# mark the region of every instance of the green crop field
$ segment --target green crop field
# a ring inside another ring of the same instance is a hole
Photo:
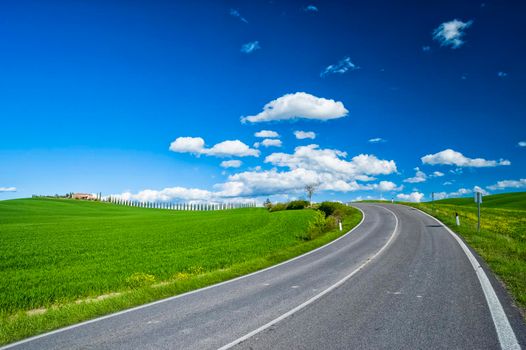
[[[484,196],[481,208],[481,230],[477,233],[477,207],[472,198],[463,198],[442,200],[431,203],[406,204],[416,207],[436,217],[457,233],[480,255],[503,282],[514,297],[519,307],[526,311],[526,192]],[[460,221],[460,226],[456,226],[455,219],[455,213],[459,213]]]
[[[521,210],[526,210],[526,192],[518,192],[514,193],[508,193],[485,196],[483,199],[483,207],[486,208],[514,209]],[[435,201],[435,203],[440,204],[446,204],[476,207],[473,197],[468,197],[466,198],[456,198],[446,199]]]
[[[252,208],[217,211],[176,211],[128,207],[98,202],[49,199],[20,199],[0,202],[0,344],[72,323],[219,282],[269,266],[320,246],[341,235],[339,231],[332,230],[313,240],[305,240],[304,235],[315,216],[315,210],[293,210],[270,212],[262,208]],[[353,208],[350,215],[344,219],[344,232],[357,224],[361,218],[361,213]]]

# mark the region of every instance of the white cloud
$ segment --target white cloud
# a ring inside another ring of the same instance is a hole
[[[417,171],[414,177],[408,178],[402,181],[409,183],[418,183],[425,182],[427,179],[427,175],[417,167],[413,170]]]
[[[431,49],[431,47],[426,45],[424,46],[422,46],[422,51],[425,52],[429,52]]]
[[[463,196],[469,194],[473,192],[471,189],[461,188],[456,191],[457,192],[452,192],[448,194],[448,197],[456,197]]]
[[[526,147],[526,141],[520,141],[519,143],[518,141],[518,146],[521,147]]]
[[[435,192],[434,195],[434,200],[439,200],[447,198],[447,193],[445,192]]]
[[[464,34],[464,30],[471,26],[473,22],[472,20],[465,22],[455,19],[454,20],[440,24],[433,32],[433,38],[439,42],[440,42],[441,46],[449,46],[455,49],[461,47],[464,43],[463,39]]]
[[[507,76],[508,74],[505,72],[499,71],[497,74],[498,77],[503,78]]]
[[[254,135],[255,137],[266,138],[279,138],[280,136],[277,132],[269,130],[262,130],[260,131],[255,133]]]
[[[272,146],[277,147],[281,147],[282,145],[282,141],[278,139],[265,139],[260,143],[259,144],[265,147],[270,147]]]
[[[329,74],[343,74],[347,72],[348,71],[359,69],[356,65],[351,62],[350,57],[345,57],[337,63],[328,66],[320,73],[320,77],[324,77]]]
[[[378,137],[376,138],[372,138],[367,141],[370,143],[381,143],[386,142],[386,140],[382,138]]]
[[[249,146],[238,140],[229,140],[218,143],[211,148],[203,150],[203,154],[220,157],[237,156],[241,157],[250,156],[258,157],[260,153],[258,150],[252,149]]]
[[[505,180],[499,181],[495,184],[487,187],[488,189],[493,190],[500,190],[508,188],[526,188],[526,179],[520,179],[518,180]]]
[[[254,42],[250,42],[243,45],[242,46],[240,50],[241,52],[249,54],[261,48],[259,44],[259,41],[252,41]]]
[[[306,6],[304,9],[304,11],[309,12],[318,12],[318,8],[314,5],[311,4],[311,5]]]
[[[176,187],[158,191],[150,190],[142,191],[136,194],[126,193],[120,195],[136,200],[161,201],[181,200],[188,201],[222,201],[234,198],[243,198],[273,195],[303,195],[305,185],[314,183],[319,184],[319,191],[327,191],[348,192],[360,190],[386,192],[402,190],[402,186],[398,187],[395,183],[388,181],[372,182],[375,178],[370,175],[386,175],[396,172],[396,163],[392,160],[382,160],[373,155],[361,154],[346,160],[347,154],[341,151],[332,149],[320,149],[318,145],[298,146],[292,154],[282,153],[272,153],[265,159],[265,163],[273,165],[271,170],[263,170],[258,166],[253,169],[230,175],[225,182],[216,184],[213,191]],[[231,162],[222,162],[222,166],[231,165]],[[367,181],[364,185],[357,181]],[[210,152],[206,149],[201,154]],[[278,167],[287,168],[279,171]],[[268,140],[280,141],[275,139]]]
[[[446,181],[442,184],[445,185],[451,185],[454,183],[451,181]]]
[[[435,171],[429,176],[431,177],[435,177],[433,178],[440,177],[441,177],[445,175],[445,174],[439,171]]]
[[[396,197],[401,200],[403,201],[414,202],[421,202],[424,196],[424,194],[419,192],[413,192],[409,194],[398,194]]]
[[[240,20],[245,23],[249,23],[248,22],[243,16],[242,17],[238,10],[234,9],[230,9],[229,14],[234,17],[238,18]]]
[[[510,165],[512,163],[508,160],[500,159],[499,161],[491,160],[486,160],[482,158],[476,158],[474,159],[466,157],[461,153],[450,149],[445,150],[434,154],[430,154],[425,156],[421,158],[423,164],[438,165],[436,164],[449,165],[455,165],[459,167],[493,167],[506,165]]]
[[[237,156],[241,157],[250,156],[258,157],[260,153],[259,151],[251,148],[239,140],[227,140],[219,143],[208,149],[204,147],[205,143],[203,139],[199,137],[179,137],[170,144],[169,150],[178,153],[191,153],[197,155],[205,154],[211,156],[224,157]]]
[[[297,130],[299,131],[294,131],[294,136],[295,134],[296,139],[315,139],[316,135],[314,132],[310,131],[301,131]]]
[[[16,187],[0,187],[0,192],[15,192],[17,191]]]
[[[403,190],[403,186],[397,187],[398,186],[394,183],[389,181],[380,181],[376,187],[377,190],[385,192],[394,191],[399,191]]]
[[[268,103],[264,106],[263,111],[256,115],[243,117],[241,119],[242,122],[260,122],[280,120],[289,120],[299,118],[321,120],[329,120],[344,117],[348,114],[348,110],[344,106],[342,102],[336,101],[330,99],[320,98],[304,92],[299,92],[291,94],[287,94]]]
[[[221,167],[226,168],[239,168],[242,164],[243,163],[239,160],[228,160],[226,161],[222,161],[220,164]]]
[[[361,154],[352,158],[350,162],[344,159],[347,155],[346,153],[338,150],[328,149],[320,149],[318,145],[312,144],[312,145],[296,147],[294,154],[278,153],[274,153],[266,157],[265,162],[278,166],[294,169],[300,168],[312,170],[319,172],[328,172],[349,179],[354,178],[358,175],[386,175],[397,171],[396,165],[394,161],[380,160],[373,155]]]
[[[188,153],[201,154],[204,148],[205,142],[201,137],[179,137],[169,145],[169,150],[171,151],[181,153]]]

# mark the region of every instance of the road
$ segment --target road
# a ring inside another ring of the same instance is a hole
[[[484,265],[469,259],[458,240],[434,219],[412,208],[396,205],[356,204],[364,213],[364,219],[358,227],[341,238],[315,251],[268,269],[224,283],[87,322],[10,345],[14,349],[327,349],[433,349],[437,348],[476,349],[518,349],[526,344],[526,326],[507,294]]]

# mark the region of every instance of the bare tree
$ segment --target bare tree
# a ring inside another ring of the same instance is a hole
[[[311,202],[313,194],[314,194],[319,186],[319,184],[315,183],[311,184],[309,184],[305,186],[305,190],[309,199],[309,205],[311,205]]]

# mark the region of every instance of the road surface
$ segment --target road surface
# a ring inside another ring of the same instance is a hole
[[[231,281],[70,327],[13,344],[8,348],[19,349],[333,349],[432,349],[438,348],[473,349],[518,349],[526,346],[526,327],[517,309],[513,307],[510,298],[484,265],[479,264],[453,235],[434,219],[412,208],[398,205],[356,204],[365,214],[362,223],[350,233],[322,248],[277,266]]]

